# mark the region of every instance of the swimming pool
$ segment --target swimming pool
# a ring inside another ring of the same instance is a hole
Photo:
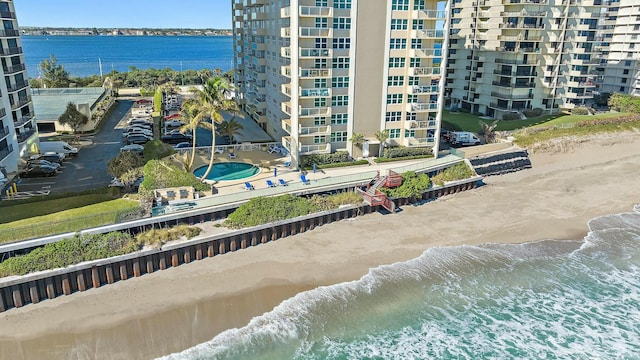
[[[218,163],[214,164],[206,179],[207,180],[217,181],[236,180],[247,178],[255,175],[261,171],[256,165],[239,162],[225,162],[223,163]],[[199,178],[203,176],[207,169],[208,165],[205,165],[198,168],[194,171],[194,175]]]

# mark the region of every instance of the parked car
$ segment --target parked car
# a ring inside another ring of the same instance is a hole
[[[151,120],[136,118],[137,119],[133,119],[128,122],[129,125],[136,125],[136,124],[140,125],[144,125],[153,126],[153,122]]]
[[[37,165],[35,166],[29,167],[21,171],[19,174],[20,177],[39,177],[52,176],[56,174],[57,170],[53,167],[41,165]]]
[[[183,142],[187,142],[192,141],[192,136],[184,134],[178,133],[171,133],[173,134],[165,135],[161,136],[161,141],[170,144],[177,144]]]
[[[177,144],[172,147],[177,150],[178,149],[190,148],[192,147],[192,143],[190,142],[181,142]],[[196,143],[196,147],[198,146]]]
[[[45,153],[37,155],[32,156],[31,159],[32,160],[40,159],[48,161],[53,163],[62,164],[65,158],[65,155],[63,154],[52,152],[45,152]]]
[[[151,130],[142,128],[132,128],[125,130],[122,134],[123,137],[126,137],[130,135],[137,134],[142,134],[151,137],[153,137],[153,133]]]
[[[125,139],[127,145],[132,144],[145,144],[150,141],[154,139],[153,138],[142,134],[134,134],[127,136]]]
[[[142,155],[144,148],[142,145],[138,144],[128,144],[130,145],[126,145],[120,148],[120,152],[134,152]]]
[[[164,124],[165,127],[174,127],[172,128],[180,127],[184,125],[185,124],[178,120],[167,120],[169,121],[165,121]]]
[[[51,162],[44,159],[31,159],[27,161],[27,168],[37,166],[45,166],[52,167],[58,170],[61,166],[59,163],[55,162]]]

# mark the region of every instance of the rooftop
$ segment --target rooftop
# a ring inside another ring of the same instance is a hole
[[[49,121],[58,119],[61,114],[65,112],[66,106],[70,101],[76,104],[87,104],[92,105],[101,97],[105,90],[103,87],[91,87],[87,88],[54,88],[48,89],[32,88],[32,100],[37,120],[45,120]]]

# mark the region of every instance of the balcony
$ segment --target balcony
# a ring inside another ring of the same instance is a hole
[[[414,75],[420,76],[429,75],[440,75],[441,71],[440,67],[418,67],[413,70]]]
[[[29,85],[28,82],[24,81],[19,81],[12,85],[7,85],[7,91],[10,92],[16,92],[25,88]]]
[[[291,67],[287,65],[288,66],[281,66],[281,75],[287,77],[287,78],[291,78]]]
[[[300,88],[299,96],[303,98],[306,97],[330,97],[331,93],[330,89],[326,88],[316,88],[304,89]]]
[[[23,133],[17,134],[18,143],[22,143],[26,141],[32,136],[37,133],[35,129],[32,128]]]
[[[413,86],[411,90],[413,95],[414,94],[425,94],[438,93],[439,91],[439,86],[437,85],[427,85],[425,86]]]
[[[436,103],[410,103],[409,106],[409,111],[416,112],[434,111],[438,109],[438,104]]]
[[[26,105],[30,102],[31,102],[31,97],[29,96],[25,97],[21,97],[19,98],[17,103],[13,104],[11,104],[11,108],[12,110],[16,110]]]
[[[530,4],[543,5],[547,4],[548,0],[502,0],[502,4],[505,5],[510,5],[515,4],[513,5]]]
[[[0,11],[0,18],[7,19],[15,19],[16,17],[15,12],[5,11]]]
[[[411,129],[417,130],[422,129],[431,129],[436,127],[436,122],[434,118],[429,118],[431,119],[427,121],[423,121],[411,120],[407,121],[408,128]]]
[[[408,137],[404,139],[404,143],[403,145],[407,147],[420,147],[433,146],[435,145],[435,141],[434,137],[422,138]]]
[[[491,92],[491,96],[494,97],[501,99],[512,100],[517,100],[532,99],[532,95],[525,94],[525,95],[504,94],[502,94],[498,92]]]
[[[444,31],[442,30],[413,30],[414,34],[413,36],[414,38],[423,39],[439,39],[444,38]]]
[[[0,140],[8,136],[9,132],[9,127],[7,126],[5,126],[4,129],[0,128]]]
[[[507,82],[493,81],[492,84],[494,86],[504,87],[511,88],[512,86],[513,85],[509,82]]]
[[[9,75],[14,74],[18,72],[24,71],[26,68],[24,64],[15,64],[17,65],[8,66],[3,69],[5,75]]]
[[[282,102],[281,105],[281,110],[286,114],[289,116],[291,116],[292,113],[290,103],[288,102]]]
[[[303,58],[329,58],[333,55],[330,49],[326,49],[306,48],[300,48],[300,57]]]
[[[281,49],[281,57],[286,58],[291,58],[291,51],[289,47],[284,47],[282,48]]]
[[[300,6],[299,11],[300,18],[301,17],[332,17],[332,8],[328,7],[303,6]]]
[[[9,145],[5,148],[1,148],[0,151],[0,161],[4,160],[7,156],[13,152],[13,145],[11,144],[7,144]]]
[[[326,116],[330,116],[331,114],[331,108],[329,107],[324,107],[304,108],[300,107],[299,114],[300,117],[305,117]]]
[[[528,109],[525,107],[527,106],[521,106],[523,107],[518,106],[514,107],[515,106],[510,106],[502,104],[494,103],[490,103],[489,107],[501,110],[512,111],[520,111]]]
[[[292,131],[291,119],[287,118],[288,119],[282,119],[281,123],[282,125],[282,129],[286,131],[287,133],[291,135]]]
[[[417,14],[414,14],[414,18],[429,20],[442,20],[446,19],[446,11],[430,10],[419,10],[418,9]]]
[[[300,28],[300,32],[299,36],[302,37],[310,38],[321,37],[332,37],[332,29],[326,28],[301,27]]]
[[[299,150],[300,155],[315,154],[322,154],[331,153],[331,145],[332,144],[328,143],[326,144],[322,144],[304,145],[300,145]]]
[[[20,47],[10,47],[8,48],[2,48],[0,51],[0,56],[10,56],[20,54],[22,53],[22,48]]]
[[[324,78],[331,77],[331,70],[329,69],[305,69],[301,68],[300,70],[299,68],[300,73],[299,77],[302,78]]]
[[[19,32],[18,30],[10,29],[3,29],[5,30],[0,30],[0,37],[19,37]]]
[[[300,137],[307,136],[330,136],[331,134],[331,127],[330,125],[326,125],[324,126],[302,127],[301,125],[299,128],[299,135]]]

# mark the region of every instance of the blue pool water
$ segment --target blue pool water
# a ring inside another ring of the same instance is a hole
[[[212,169],[206,179],[215,181],[236,180],[247,178],[255,175],[260,171],[258,167],[251,164],[239,162],[226,162],[224,163],[220,163],[214,164]],[[200,179],[205,173],[208,166],[206,165],[196,169],[193,174]]]

